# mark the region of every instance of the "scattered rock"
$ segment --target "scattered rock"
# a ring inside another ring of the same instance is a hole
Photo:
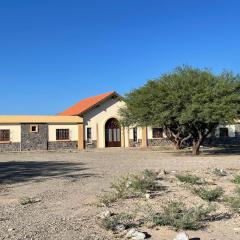
[[[138,231],[135,229],[131,229],[126,235],[127,238],[131,238],[133,240],[141,240],[146,239],[146,234],[142,232]]]
[[[236,232],[240,232],[240,228],[234,228],[233,230]]]
[[[107,210],[103,212],[102,212],[99,214],[98,215],[99,218],[104,219],[109,217],[113,214],[108,210]]]
[[[115,227],[116,231],[120,232],[121,231],[125,230],[125,226],[122,224],[120,224]]]
[[[9,232],[15,230],[14,228],[9,228],[8,230]]]
[[[146,199],[151,199],[151,195],[148,193],[146,193],[145,196]]]
[[[189,236],[184,232],[182,232],[178,234],[177,235],[174,239],[175,240],[189,240]]]

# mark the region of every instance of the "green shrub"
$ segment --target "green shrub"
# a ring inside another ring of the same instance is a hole
[[[227,172],[223,169],[215,168],[213,171],[214,174],[218,176],[222,176],[220,177],[224,176],[227,176]]]
[[[197,185],[202,184],[205,182],[200,178],[199,177],[188,174],[186,175],[176,175],[176,176],[179,181],[193,185]]]
[[[193,189],[193,193],[197,195],[203,199],[209,201],[216,201],[221,197],[223,196],[224,192],[223,188],[221,187],[217,187],[213,189],[207,189],[202,187],[200,188],[195,188]]]
[[[106,192],[104,193],[100,193],[102,194],[98,195],[98,202],[102,205],[106,206],[107,207],[111,206],[111,205],[118,200],[117,196],[114,193],[110,192]]]
[[[231,197],[226,197],[225,200],[226,205],[230,207],[233,211],[238,212],[240,212],[240,196],[233,196]]]
[[[240,175],[236,175],[238,176],[235,176],[233,180],[231,181],[236,184],[240,184]]]
[[[27,197],[23,197],[19,199],[19,203],[22,205],[32,204],[40,201],[34,198]]]
[[[161,187],[157,181],[157,174],[154,172],[150,170],[145,170],[139,174],[130,174],[121,177],[111,184],[111,188],[112,188],[117,198],[128,198],[134,196],[134,197],[141,196],[147,192],[150,191],[156,191],[161,189]]]
[[[156,226],[170,226],[177,230],[181,229],[184,230],[196,230],[202,228],[204,225],[204,221],[208,219],[209,218],[209,214],[213,211],[215,211],[215,207],[210,206],[206,208],[202,206],[203,205],[190,208],[187,208],[184,203],[180,202],[173,201],[164,206],[162,212],[158,213],[154,213],[153,211],[149,211],[149,215],[147,215],[144,219],[145,222],[151,222]]]
[[[123,230],[134,226],[134,216],[130,214],[126,213],[121,213],[119,214],[113,215],[106,218],[102,219],[98,222],[101,227],[107,230],[116,231]]]
[[[235,189],[235,193],[240,197],[240,187],[238,187]]]

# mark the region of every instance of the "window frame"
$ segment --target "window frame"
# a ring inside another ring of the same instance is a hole
[[[11,133],[10,129],[0,129],[0,137],[0,143],[7,143],[11,141]],[[5,135],[1,133],[1,132],[5,132],[3,131],[7,131],[8,134],[6,135],[8,135],[7,138],[4,136]]]
[[[159,139],[163,138],[163,128],[159,127],[154,127],[156,128],[152,128],[152,139]],[[156,129],[162,129],[160,131],[162,132],[159,134],[154,133],[154,131],[158,130]]]
[[[39,129],[37,124],[31,124],[30,127],[30,132],[33,133],[38,133]],[[34,126],[36,129],[34,132],[32,129]]]
[[[229,137],[229,129],[226,127],[220,127],[219,130],[219,137],[221,138],[225,138]],[[224,133],[224,130],[226,134],[227,133],[226,135],[221,133]]]
[[[137,127],[134,127],[133,130],[133,141],[135,142],[139,141],[138,140]]]
[[[87,139],[87,143],[92,143],[92,128],[91,127],[87,127],[86,135]]]
[[[56,141],[70,141],[70,130],[66,128],[62,129],[56,129]],[[65,133],[61,133],[62,134],[58,133],[62,131],[63,132],[65,131]],[[65,137],[66,135],[66,139]]]

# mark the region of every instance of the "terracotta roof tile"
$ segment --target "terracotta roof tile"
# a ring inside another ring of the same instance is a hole
[[[90,109],[107,98],[113,95],[113,94],[117,94],[113,91],[112,92],[108,92],[103,94],[91,97],[84,99],[72,106],[57,115],[66,116],[80,115],[84,112]]]

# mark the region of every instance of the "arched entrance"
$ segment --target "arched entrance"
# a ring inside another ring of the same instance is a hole
[[[121,147],[121,129],[120,124],[118,120],[114,118],[111,118],[106,122],[105,127],[105,146],[108,147]]]

